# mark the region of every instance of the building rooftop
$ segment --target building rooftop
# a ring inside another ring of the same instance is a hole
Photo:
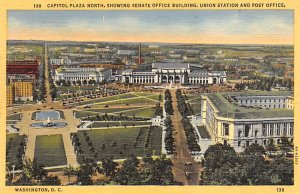
[[[189,63],[153,63],[152,66],[152,68],[163,69],[179,69],[183,68],[188,69],[189,67]]]
[[[194,70],[196,71],[192,71],[189,76],[192,77],[202,76],[200,77],[204,76],[208,76],[208,72],[205,70]]]
[[[263,96],[261,95],[268,96],[280,96],[287,95],[285,96],[290,96],[293,94],[290,92],[244,92],[242,93],[217,93],[205,94],[219,111],[218,114],[219,116],[232,118],[239,119],[248,119],[265,118],[288,117],[293,117],[294,115],[294,111],[290,109],[263,109],[259,107],[242,107],[233,102],[229,102],[226,98],[228,96],[234,95],[235,96]]]

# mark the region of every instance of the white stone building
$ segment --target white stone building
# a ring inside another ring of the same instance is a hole
[[[91,80],[95,80],[97,84],[98,83],[101,82],[105,80],[108,80],[111,75],[112,75],[112,71],[111,69],[95,68],[59,68],[55,70],[55,74],[54,79],[56,81],[60,80],[71,81],[81,81],[81,82],[85,80],[87,81]]]
[[[288,108],[291,101],[288,100],[292,98],[292,93],[276,92],[261,92],[257,93],[215,93],[202,95],[201,111],[202,123],[206,128],[212,138],[213,142],[217,143],[229,144],[234,147],[238,151],[243,151],[245,147],[249,146],[250,144],[255,143],[265,146],[273,139],[275,144],[279,144],[280,140],[283,136],[287,137],[293,143],[294,125],[294,113],[292,108]],[[253,100],[251,106],[249,100]]]
[[[226,73],[223,71],[212,71],[210,72],[202,70],[192,70],[192,69],[189,63],[153,63],[151,70],[129,69],[123,71],[122,76],[122,83],[164,83],[187,84],[199,84],[203,85],[216,84],[222,84],[226,82]]]

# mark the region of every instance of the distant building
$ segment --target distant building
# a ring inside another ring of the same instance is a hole
[[[6,106],[12,106],[13,103],[15,98],[15,94],[14,85],[10,84],[12,85],[7,85],[6,88]]]
[[[15,101],[33,101],[33,82],[31,81],[16,81],[15,83],[14,81],[15,97]]]
[[[50,64],[53,65],[60,65],[58,66],[65,65],[71,65],[72,61],[70,59],[66,58],[51,58],[50,60]]]
[[[165,83],[188,84],[200,84],[204,85],[213,84],[222,84],[226,82],[226,73],[223,71],[215,71],[209,72],[202,70],[191,70],[191,67],[189,63],[153,63],[151,69],[152,70],[144,69],[127,69],[123,71],[122,76],[122,82],[125,83]]]
[[[74,82],[72,81],[79,81],[83,82],[84,80],[88,81],[91,80],[95,80],[96,84],[97,83],[110,79],[108,78],[112,75],[112,71],[111,69],[95,68],[59,68],[55,70],[55,76],[54,80],[57,81],[62,80]]]
[[[136,51],[134,50],[118,50],[117,53],[119,55],[136,55]]]
[[[21,74],[32,74],[36,76],[37,78],[38,74],[38,62],[35,60],[31,61],[25,60],[21,61],[7,61],[6,67],[7,73],[8,75]]]
[[[234,147],[238,151],[243,151],[245,147],[255,143],[265,146],[269,143],[270,139],[273,139],[275,144],[280,144],[280,140],[284,135],[293,143],[294,125],[294,113],[292,104],[293,100],[292,93],[288,92],[249,92],[247,93],[214,93],[202,95],[201,112],[202,123],[207,129],[214,142],[219,143],[228,144]]]

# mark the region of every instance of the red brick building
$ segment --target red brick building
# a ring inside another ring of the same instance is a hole
[[[21,61],[7,61],[6,70],[7,70],[7,74],[34,74],[37,79],[38,75],[38,61],[36,60],[25,60]]]

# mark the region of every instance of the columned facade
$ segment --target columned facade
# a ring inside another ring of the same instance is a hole
[[[200,70],[196,70],[192,71],[189,63],[153,63],[151,71],[147,71],[136,69],[127,69],[123,71],[122,76],[122,83],[132,83],[145,84],[158,83],[165,84],[163,83],[171,84],[169,83],[180,84],[194,84],[201,85],[218,84],[222,84],[226,82],[226,73],[223,71],[217,71],[209,72]]]

